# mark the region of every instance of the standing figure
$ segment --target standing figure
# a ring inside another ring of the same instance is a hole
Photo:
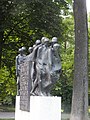
[[[37,73],[38,86],[37,89],[39,89],[38,92],[39,90],[38,94],[41,95],[46,95],[46,94],[43,88],[43,85],[45,81],[46,75],[46,69],[43,63],[44,61],[43,60],[43,56],[45,56],[45,53],[48,48],[49,40],[48,38],[44,37],[43,36],[41,40],[42,42],[41,46],[39,46],[37,53],[36,65]],[[46,57],[46,59],[47,59],[47,58]],[[43,84],[42,85],[42,83],[43,83]]]
[[[49,79],[47,67],[48,63],[48,56],[47,52],[49,44],[49,39],[45,37],[44,37],[41,39],[42,43],[39,47],[37,52],[36,65],[37,74],[36,77],[38,82],[36,83],[38,83],[35,91],[36,94],[41,96],[45,95],[46,96],[47,95],[45,87],[49,85],[50,83],[50,79]]]
[[[33,47],[29,47],[28,52],[29,50],[29,56],[28,54],[26,58],[27,60],[28,61],[32,61],[33,57],[32,55],[33,49]]]
[[[31,90],[33,85],[34,77],[33,75],[34,73],[33,60],[33,47],[29,47],[28,52],[29,50],[29,55],[27,55],[26,59],[29,63],[30,71],[30,92]]]
[[[60,45],[57,43],[56,42],[53,46],[52,53],[52,72],[54,77],[52,77],[52,82],[55,83],[57,79],[58,80],[60,78],[61,68],[61,62],[59,52]]]
[[[23,47],[19,49],[19,55],[16,56],[16,69],[17,83],[17,95],[20,95],[20,64],[24,62],[26,55],[24,54],[25,52],[25,47]]]
[[[37,70],[36,66],[37,62],[37,53],[38,49],[41,45],[41,41],[40,40],[36,40],[36,42],[34,46],[36,47],[33,47],[32,58],[33,58],[32,63],[32,69],[31,73],[32,85],[32,89],[30,93],[31,95],[35,95],[35,93],[34,92],[38,84],[37,75]]]
[[[57,72],[55,71],[58,71],[60,76],[61,67],[61,63],[60,59],[59,50],[60,46],[57,41],[57,37],[53,37],[52,39],[52,43],[50,44],[52,44],[50,48],[51,54],[51,58],[52,62],[51,65],[52,63],[51,68],[52,80],[53,82],[58,79],[60,78],[58,77],[59,78],[54,78],[57,77],[58,75],[53,75]],[[54,77],[52,76],[56,76]]]

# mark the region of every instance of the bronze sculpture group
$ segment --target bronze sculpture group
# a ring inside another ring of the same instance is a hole
[[[20,48],[19,50],[19,54],[20,55],[16,56],[16,68],[17,84],[17,95],[20,95],[20,71],[21,67],[20,67],[23,62],[28,61],[30,66],[30,76],[31,86],[30,95],[43,96],[49,96],[50,94],[51,87],[52,87],[54,83],[55,85],[55,82],[59,79],[61,70],[61,63],[60,59],[59,50],[60,46],[57,41],[57,37],[53,37],[51,41],[48,38],[44,37],[43,36],[41,40],[36,40],[35,46],[34,44],[33,47],[29,47],[29,55],[25,55],[25,47]]]

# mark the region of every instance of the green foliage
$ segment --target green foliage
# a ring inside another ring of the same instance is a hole
[[[11,75],[9,71],[5,66],[4,68],[0,70],[0,103],[5,104],[12,104],[13,103],[12,98],[15,96],[16,92],[16,85],[14,84],[16,84],[15,80],[14,75]]]

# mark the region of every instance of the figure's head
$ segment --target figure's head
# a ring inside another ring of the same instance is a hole
[[[35,44],[38,45],[42,42],[40,40],[36,40]]]
[[[29,47],[29,49],[28,50],[30,54],[33,50],[33,47]]]
[[[43,44],[46,37],[42,37],[41,40],[42,44]]]
[[[57,51],[59,50],[60,46],[58,43],[56,43],[53,45],[53,49]]]
[[[26,48],[24,47],[21,48],[23,49],[21,50],[26,51]]]
[[[53,37],[52,39],[52,43],[57,43],[57,37]]]
[[[24,47],[20,48],[22,49],[22,54],[25,54],[26,48]]]
[[[37,46],[34,44],[33,47],[33,49]]]
[[[49,39],[47,38],[44,39],[44,44],[47,45],[49,43]]]
[[[23,54],[23,52],[22,48],[19,48],[18,52],[21,54]]]

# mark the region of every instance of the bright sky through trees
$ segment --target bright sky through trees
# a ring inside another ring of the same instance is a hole
[[[86,0],[87,6],[87,12],[90,12],[90,0]]]

